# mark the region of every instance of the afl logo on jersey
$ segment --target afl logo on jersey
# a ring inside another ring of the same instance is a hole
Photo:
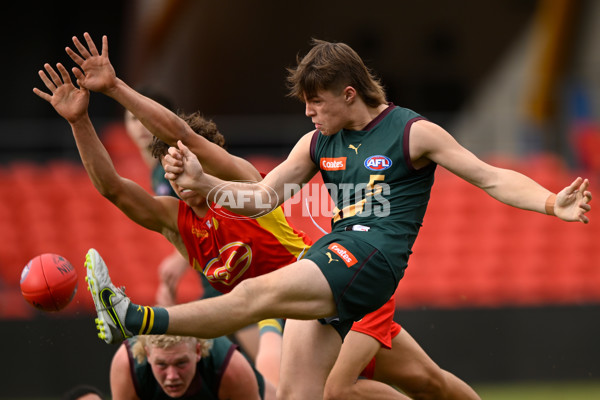
[[[385,156],[381,155],[375,155],[370,157],[365,160],[364,165],[367,169],[374,171],[382,171],[387,169],[391,167],[392,163],[391,159]]]

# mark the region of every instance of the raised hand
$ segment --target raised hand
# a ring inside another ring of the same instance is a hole
[[[589,218],[584,214],[591,210],[589,203],[592,199],[592,195],[590,191],[588,191],[589,185],[589,180],[578,177],[573,183],[562,190],[557,195],[554,210],[555,214],[560,218],[566,221],[579,221],[585,223],[589,223]]]
[[[73,42],[79,53],[66,46],[66,52],[71,58],[81,69],[74,67],[72,71],[77,79],[79,85],[93,91],[105,93],[109,92],[117,83],[117,79],[115,71],[109,59],[108,52],[108,40],[106,34],[102,38],[102,51],[99,53],[90,35],[87,32],[83,34],[88,48],[82,44],[77,37],[73,36]]]
[[[87,111],[89,102],[89,91],[84,88],[79,89],[74,86],[67,70],[62,64],[56,64],[60,75],[47,63],[44,66],[45,71],[41,69],[38,73],[41,79],[44,83],[50,94],[43,91],[37,88],[33,88],[33,92],[41,98],[49,102],[57,112],[61,116],[71,123],[75,122],[82,117],[87,115]]]
[[[203,169],[197,157],[180,140],[177,143],[178,148],[170,147],[167,154],[164,159],[165,178],[171,180],[184,189],[194,190],[199,187],[200,180],[203,175]]]

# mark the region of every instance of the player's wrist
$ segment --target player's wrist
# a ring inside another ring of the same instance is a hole
[[[70,125],[71,125],[73,129],[79,129],[88,127],[91,123],[88,112],[84,112],[68,118],[66,118]]]
[[[102,91],[103,94],[114,99],[118,101],[125,92],[129,87],[126,83],[119,78],[115,76],[113,80],[112,80],[106,84]]]
[[[556,216],[554,208],[556,200],[556,194],[552,193],[547,197],[545,204],[545,211],[547,215]]]

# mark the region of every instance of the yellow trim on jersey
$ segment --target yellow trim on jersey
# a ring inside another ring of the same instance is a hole
[[[306,252],[308,245],[304,243],[303,239],[294,233],[293,229],[289,224],[285,217],[282,207],[281,206],[273,211],[263,216],[256,219],[257,223],[264,229],[272,233],[282,246],[293,255],[297,258],[301,258]]]

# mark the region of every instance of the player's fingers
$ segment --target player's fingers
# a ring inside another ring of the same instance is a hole
[[[164,156],[164,167],[166,171],[166,167],[170,165],[174,162],[174,158],[170,155],[168,154]]]
[[[43,65],[48,75],[56,87],[61,86],[63,83],[59,76],[49,63],[47,63]]]
[[[66,52],[73,61],[80,66],[86,61],[69,47],[66,47],[65,50]]]
[[[33,88],[33,92],[38,96],[43,99],[49,102],[51,102],[51,96],[47,93],[42,91],[37,88]]]
[[[171,166],[175,167],[179,167],[179,169],[183,165],[181,160],[172,156],[169,154],[164,157],[165,164],[165,170],[167,166],[168,167],[172,167]]]
[[[61,76],[63,82],[66,83],[71,84],[72,82],[69,74],[65,67],[60,63],[58,63],[57,66],[57,68]]]
[[[56,90],[56,87],[52,81],[51,81],[43,70],[39,70],[38,73],[38,74],[45,85],[52,93]]]
[[[188,147],[183,144],[181,140],[178,140],[177,143],[177,145],[180,150],[184,156],[188,156],[190,152]]]
[[[180,160],[182,159],[181,153],[178,148],[173,147],[169,147],[167,156],[169,156],[175,159]]]
[[[109,55],[108,50],[108,42],[107,35],[103,35],[102,40],[102,55],[108,58]]]
[[[188,147],[181,142],[181,140],[180,139],[177,143],[178,146],[180,150],[181,156],[186,159],[192,159],[196,158],[195,154],[190,151]]]
[[[89,33],[87,32],[85,32],[83,36],[84,36],[85,39],[88,46],[89,52],[94,56],[99,56],[99,54],[97,49]]]
[[[82,58],[86,59],[91,57],[91,55],[89,52],[76,36],[72,36],[74,37],[72,39],[75,46],[81,55]]]
[[[175,181],[179,178],[181,174],[173,172],[167,171],[165,173],[165,178],[171,181]]]
[[[164,169],[167,173],[168,172],[176,174],[180,174],[184,172],[183,167],[179,165],[167,164],[165,166],[164,164]]]
[[[581,177],[577,177],[568,187],[567,190],[567,194],[572,194],[576,192],[581,184],[582,184],[582,179]]]
[[[578,190],[579,192],[583,193],[588,189],[589,185],[589,181],[588,179],[584,179],[582,183],[579,185]]]
[[[82,81],[85,77],[84,73],[78,68],[74,67],[73,66],[72,71],[79,85],[81,79]]]
[[[581,198],[580,201],[580,205],[583,204],[589,204],[587,203],[591,202],[592,198],[591,192],[587,191],[583,193]]]

